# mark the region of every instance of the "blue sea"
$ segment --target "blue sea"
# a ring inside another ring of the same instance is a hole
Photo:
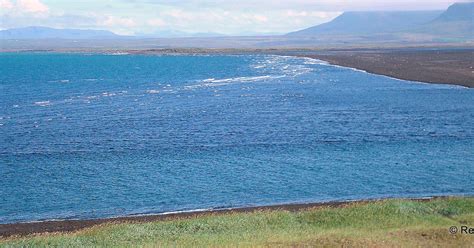
[[[29,53],[2,53],[0,57],[0,223],[32,221],[51,219],[81,219],[204,209],[393,197],[422,197],[440,195],[474,195],[474,90],[456,86],[428,84],[398,80],[348,68],[333,66],[314,59],[267,55],[156,56],[132,55]]]

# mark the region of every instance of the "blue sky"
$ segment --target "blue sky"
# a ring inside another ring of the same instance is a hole
[[[74,1],[56,0],[0,0],[0,29],[29,26],[46,26],[60,28],[73,28],[106,29],[121,34],[154,33],[163,30],[179,30],[187,32],[211,32],[235,35],[253,33],[284,33],[329,21],[344,11],[353,10],[403,10],[444,9],[456,1],[446,0],[352,0],[259,0],[242,0],[238,1],[228,0],[110,0],[78,0]]]

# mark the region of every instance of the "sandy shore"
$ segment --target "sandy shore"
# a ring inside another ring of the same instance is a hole
[[[370,73],[379,74],[405,80],[433,83],[459,85],[474,88],[474,49],[461,49],[457,50],[451,49],[434,49],[430,50],[408,49],[402,50],[360,50],[322,51],[309,54],[299,54],[299,56],[304,56],[318,59],[326,61],[332,64],[364,70]]]
[[[74,220],[54,220],[37,222],[0,224],[0,238],[4,238],[12,236],[24,236],[32,234],[63,232],[71,232],[98,225],[109,223],[140,223],[171,220],[185,218],[194,218],[202,216],[219,214],[240,213],[275,210],[298,211],[309,209],[324,207],[336,208],[346,206],[350,204],[361,204],[383,200],[387,199],[371,199],[369,200],[347,201],[339,201],[316,203],[293,204],[273,205],[267,206],[247,207],[228,209],[221,209],[185,212],[179,212],[164,214],[141,215],[96,219]],[[407,199],[421,201],[427,201],[446,197],[429,197],[425,198],[405,198]]]

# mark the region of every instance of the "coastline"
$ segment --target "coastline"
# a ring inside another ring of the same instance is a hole
[[[474,89],[474,50],[470,49],[456,51],[441,50],[421,51],[414,50],[406,51],[381,50],[365,51],[357,51],[353,50],[343,51],[332,51],[304,54],[298,54],[295,56],[306,57],[321,60],[333,65],[346,67],[364,71],[369,73],[386,76],[397,79],[424,83],[456,85]]]
[[[310,48],[242,49],[221,49],[199,48],[183,48],[139,49],[121,49],[115,50],[111,49],[93,50],[84,49],[74,50],[39,50],[17,51],[3,51],[7,53],[21,53],[28,52],[95,54],[120,55],[170,56],[179,55],[246,55],[250,54],[273,55],[303,57],[316,59],[327,62],[328,64],[360,70],[373,74],[386,76],[397,79],[423,83],[456,85],[474,89],[474,48],[470,46],[455,48],[447,46],[433,47],[402,47],[372,48],[368,47],[356,48]]]
[[[425,202],[441,199],[447,199],[451,197],[470,197],[468,196],[429,196],[427,197],[402,198],[404,197],[366,199],[356,200],[334,201],[306,203],[284,204],[244,207],[182,211],[152,214],[134,215],[105,218],[89,219],[51,220],[0,224],[0,238],[17,237],[21,237],[34,234],[55,233],[68,233],[104,224],[137,223],[146,223],[160,221],[167,221],[180,219],[197,218],[212,215],[222,215],[236,213],[249,213],[261,211],[276,211],[280,210],[284,211],[295,212],[320,208],[342,208],[350,205],[359,204],[365,204],[389,200],[407,200]]]

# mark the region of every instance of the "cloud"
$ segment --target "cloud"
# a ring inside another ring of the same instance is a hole
[[[0,28],[4,29],[9,28],[21,27],[32,26],[46,26],[56,28],[89,28],[94,27],[97,23],[97,19],[94,17],[83,16],[73,15],[48,15],[47,17],[41,16],[24,16],[26,15],[19,16],[5,15],[0,17],[3,20],[0,23]]]
[[[412,10],[435,9],[443,9],[455,2],[464,2],[473,0],[419,0],[415,1],[411,0],[354,0],[350,1],[346,0],[261,0],[257,1],[253,0],[119,0],[119,1],[148,6],[152,5],[159,6],[167,6],[179,8],[198,9],[211,9],[217,7],[223,9],[237,11],[249,10],[262,11],[270,9],[277,10],[292,9],[310,11],[326,11],[335,12],[361,10]]]
[[[17,0],[17,5],[18,7],[26,12],[46,12],[49,10],[48,6],[47,6],[38,0]]]
[[[147,20],[146,24],[149,26],[154,27],[162,27],[166,26],[166,22],[163,20],[159,18],[152,18],[154,19]]]
[[[103,19],[98,21],[98,25],[102,26],[111,27],[133,27],[137,25],[137,23],[131,18],[127,18],[111,16],[108,16]]]
[[[14,8],[14,6],[13,2],[12,2],[8,0],[0,0],[0,8],[3,10],[9,10],[13,8]]]
[[[356,0],[352,1],[342,0],[234,0],[111,0],[103,1],[91,0],[69,1],[45,0],[0,0],[0,27],[5,28],[38,25],[57,27],[101,29],[107,29],[121,34],[144,33],[154,33],[157,29],[178,30],[186,32],[213,32],[225,34],[235,34],[264,32],[275,33],[284,33],[320,24],[329,21],[345,11],[368,10],[391,10],[444,9],[456,0],[390,0],[386,1],[374,0]]]
[[[311,17],[315,17],[323,19],[329,18],[333,17],[333,12],[314,11],[301,11],[289,10],[286,12],[286,16],[289,17],[304,17],[302,18]]]
[[[0,17],[1,21],[0,24],[5,25],[3,24],[5,16],[12,17],[22,17],[26,16],[37,17],[47,17],[49,14],[49,7],[38,0],[0,0]]]

